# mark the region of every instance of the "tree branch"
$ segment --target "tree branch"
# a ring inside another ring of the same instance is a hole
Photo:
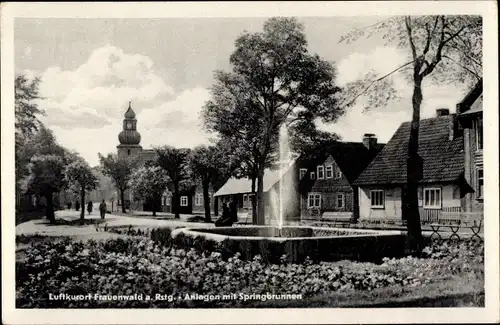
[[[412,56],[414,60],[413,62],[415,62],[417,58],[417,55],[415,45],[413,40],[411,24],[411,18],[410,16],[406,16],[405,19],[405,23],[409,41],[410,47],[412,52]]]
[[[362,95],[375,83],[384,79],[388,77],[394,73],[407,66],[415,62],[415,60],[412,60],[402,65],[383,76],[379,78],[374,80],[363,90],[359,93],[347,104],[345,105],[347,106],[351,105],[353,103]]]

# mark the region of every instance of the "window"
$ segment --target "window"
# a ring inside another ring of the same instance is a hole
[[[188,197],[186,196],[181,196],[180,199],[180,206],[188,206]]]
[[[385,194],[384,190],[373,190],[370,192],[371,200],[371,207],[374,208],[384,208]]]
[[[342,178],[342,173],[339,167],[337,165],[335,172],[335,179],[339,179]]]
[[[196,194],[195,199],[195,205],[199,206],[203,205],[203,194]]]
[[[483,169],[477,169],[477,198],[482,199],[483,197],[483,188],[484,184],[483,173]]]
[[[309,193],[308,198],[308,208],[320,208],[321,206],[321,195],[316,193]]]
[[[344,208],[345,206],[345,199],[344,194],[340,193],[342,194],[337,194],[337,198],[336,202],[337,208]]]
[[[482,150],[483,148],[483,126],[482,119],[480,118],[478,119],[473,121],[473,127],[475,134],[476,150]]]
[[[317,175],[318,179],[324,179],[324,166],[318,166],[317,169]]]
[[[248,196],[249,195],[245,194],[243,196],[243,202],[247,202],[248,200]]]
[[[441,209],[441,189],[439,188],[425,188],[424,191],[424,208],[433,209]]]
[[[164,205],[169,206],[170,206],[172,196],[169,192],[166,196],[166,204]]]
[[[128,154],[129,156],[131,154],[131,150],[129,148],[127,152]]]
[[[333,178],[333,165],[330,165],[326,166],[326,178],[328,179]]]
[[[310,179],[313,180],[315,179],[315,172],[311,172],[310,175]]]
[[[300,179],[301,179],[306,175],[307,171],[307,169],[303,168],[301,168],[299,174]]]

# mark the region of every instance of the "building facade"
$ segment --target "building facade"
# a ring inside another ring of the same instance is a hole
[[[345,142],[335,141],[324,147],[317,150],[313,159],[305,159],[299,169],[300,184],[299,189],[301,197],[300,204],[301,216],[309,217],[350,213],[353,218],[360,216],[358,212],[359,202],[357,187],[353,183],[361,173],[365,169],[385,145],[377,143],[377,138],[372,134],[365,134],[362,142]]]
[[[464,212],[479,212],[483,211],[484,180],[483,155],[483,108],[482,81],[479,81],[476,85],[465,97],[461,102],[457,104],[457,111],[459,114],[459,121],[464,133],[464,176],[467,182],[470,184],[474,191],[467,194],[464,201]]]
[[[460,125],[456,114],[450,114],[448,109],[437,109],[436,117],[420,120],[418,155],[422,161],[421,178],[418,190],[418,199],[421,222],[431,222],[436,220],[442,211],[453,212],[460,212],[464,210],[466,196],[473,192],[470,182],[466,180],[465,174],[464,143],[464,132]],[[410,129],[410,122],[405,122],[399,128],[381,152],[363,172],[354,183],[359,187],[359,209],[360,219],[396,219],[400,220],[405,218],[403,202],[406,191],[406,162]]]

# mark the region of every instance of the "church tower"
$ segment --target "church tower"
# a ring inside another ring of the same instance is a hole
[[[131,103],[129,101],[129,106],[124,116],[123,125],[123,130],[119,133],[118,138],[120,143],[117,147],[119,157],[125,157],[137,155],[142,151],[142,147],[140,146],[141,136],[139,132],[137,132],[137,121],[135,113],[131,107]]]

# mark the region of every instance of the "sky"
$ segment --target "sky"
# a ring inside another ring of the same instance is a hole
[[[139,131],[142,137],[141,145],[146,149],[159,145],[167,144],[179,147],[192,147],[209,142],[210,135],[203,130],[200,115],[203,104],[210,99],[209,89],[214,81],[213,74],[216,69],[230,70],[229,57],[234,50],[234,41],[244,31],[261,32],[264,18],[208,18],[118,19],[16,18],[15,23],[15,71],[30,76],[41,76],[40,95],[45,98],[38,103],[48,114],[40,119],[54,132],[60,144],[79,153],[93,166],[98,164],[98,153],[105,154],[115,152],[124,114],[130,100],[137,115]],[[369,70],[385,74],[406,61],[408,53],[394,47],[384,47],[380,38],[362,39],[352,44],[339,43],[340,37],[352,30],[371,25],[384,17],[297,17],[304,24],[309,50],[334,64],[338,70],[337,83],[341,85],[360,78]],[[396,83],[402,95],[401,101],[390,103],[387,107],[366,112],[362,100],[334,124],[320,124],[321,129],[339,134],[346,141],[361,141],[364,133],[375,133],[380,142],[387,142],[401,123],[411,118],[411,85],[400,77]],[[421,118],[434,116],[436,108],[449,108],[451,113],[465,93],[464,89],[447,85],[438,86],[425,84]]]

